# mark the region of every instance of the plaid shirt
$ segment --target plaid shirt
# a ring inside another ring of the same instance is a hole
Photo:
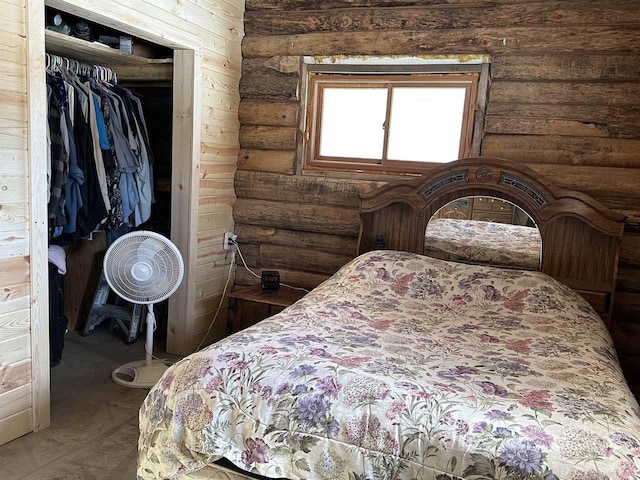
[[[50,235],[54,233],[57,227],[63,227],[66,223],[64,210],[67,179],[69,166],[69,153],[66,147],[61,128],[61,122],[65,121],[63,117],[67,109],[66,92],[62,78],[47,74],[47,83],[49,92],[48,113],[51,147],[51,164],[50,197],[48,212]]]

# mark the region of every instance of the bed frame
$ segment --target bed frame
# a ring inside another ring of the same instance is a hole
[[[511,202],[527,212],[539,229],[542,239],[542,254],[540,270],[574,289],[584,296],[609,327],[616,285],[620,245],[626,216],[610,210],[594,199],[580,192],[564,190],[540,181],[533,170],[508,160],[489,157],[473,157],[450,162],[416,179],[391,182],[372,192],[360,194],[361,227],[358,244],[358,254],[379,248],[408,251],[421,254],[425,253],[425,229],[430,218],[443,206],[456,199],[471,196],[491,196]]]

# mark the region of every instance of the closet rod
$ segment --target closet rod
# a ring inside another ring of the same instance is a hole
[[[77,60],[53,54],[46,53],[46,69],[52,72],[61,72],[64,70],[73,72],[77,75],[84,75],[89,76],[106,83],[117,84],[117,75],[115,71],[108,67],[81,62]]]

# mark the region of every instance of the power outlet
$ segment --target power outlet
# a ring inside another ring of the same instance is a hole
[[[233,247],[233,242],[237,239],[237,235],[232,232],[225,232],[224,239],[223,247],[225,250],[230,249]]]

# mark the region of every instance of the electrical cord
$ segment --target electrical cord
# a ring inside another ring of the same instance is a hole
[[[249,268],[243,256],[238,243],[234,240],[229,240],[236,249],[245,269],[249,272],[254,276],[261,279],[261,276]],[[310,290],[300,287],[293,286],[285,283],[280,283],[280,285],[293,289],[303,291],[308,293]]]
[[[230,264],[226,282],[217,308],[213,318],[206,332],[196,350],[196,351],[200,350],[204,342],[208,336],[212,328],[216,321],[225,298],[229,284],[230,283],[233,270],[236,265],[236,251],[240,258],[245,269],[254,276],[261,279],[261,276],[252,270],[247,264],[238,244],[235,240],[229,239],[229,241],[234,248],[232,259]],[[298,287],[283,283],[280,284],[283,286],[293,289],[309,292],[309,290],[301,287]]]
[[[245,269],[254,276],[258,278],[262,277],[256,273],[248,267],[246,262],[237,242],[234,240],[229,240],[235,248],[236,249]]]
[[[205,334],[202,338],[196,350],[196,351],[200,350],[204,342],[208,336],[212,328],[216,321],[225,298],[226,294],[232,275],[232,273],[236,263],[235,260],[235,251],[233,251],[226,282],[217,308],[213,318]],[[231,242],[235,244],[234,240]]]

